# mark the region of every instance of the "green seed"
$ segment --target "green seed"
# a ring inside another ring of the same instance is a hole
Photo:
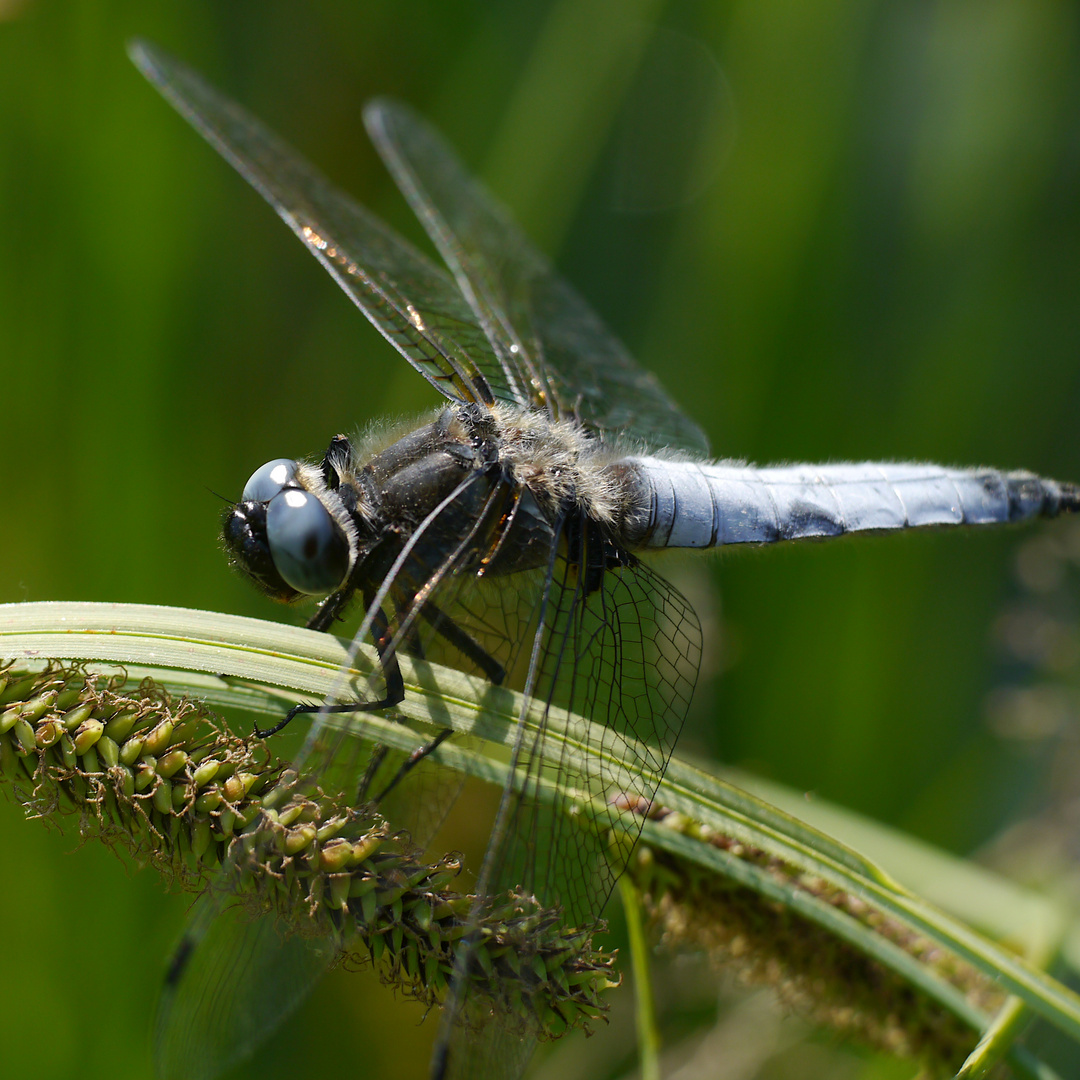
[[[349,892],[349,878],[347,874],[336,874],[329,877],[330,889],[329,906],[335,910],[341,910],[346,906]]]
[[[221,792],[215,787],[204,792],[197,797],[194,804],[196,811],[202,813],[206,813],[215,810],[221,805],[222,799]]]
[[[158,774],[167,779],[174,775],[188,763],[189,758],[185,751],[177,749],[167,752],[158,759],[156,767]]]
[[[296,775],[294,771],[289,770],[281,780],[264,798],[264,806],[269,809],[277,810],[283,803],[287,803],[292,797]]]
[[[225,782],[223,786],[223,792],[226,799],[230,802],[234,803],[240,801],[246,793],[244,789],[243,780],[239,777],[234,775],[229,777]]]
[[[347,840],[341,839],[322,846],[319,855],[320,861],[319,866],[328,872],[334,873],[341,871],[353,861],[353,847]]]
[[[278,822],[283,826],[287,827],[292,825],[300,819],[304,813],[305,808],[303,804],[296,803],[290,806],[280,813],[275,815]]]
[[[432,923],[432,911],[431,904],[425,899],[420,899],[413,906],[411,912],[415,922],[419,929],[425,932],[429,930]]]
[[[310,824],[286,831],[284,853],[288,855],[294,855],[304,850],[315,841],[316,829]]]
[[[97,743],[104,731],[104,725],[100,720],[90,719],[84,722],[74,736],[74,742],[76,753],[81,756]]]
[[[382,845],[384,837],[376,834],[370,834],[356,843],[352,845],[353,856],[357,863],[364,862],[376,853]]]
[[[126,765],[134,765],[142,755],[143,751],[143,741],[140,737],[130,738],[124,742],[120,749],[120,761]]]
[[[167,750],[171,742],[175,724],[170,720],[165,720],[160,723],[145,737],[143,748],[144,753],[156,756]]]
[[[159,782],[154,790],[153,797],[153,803],[155,808],[162,814],[170,814],[172,807],[172,785],[166,780],[157,778]]]
[[[88,774],[101,772],[96,746],[90,746],[82,756],[82,771]]]
[[[14,726],[13,731],[18,743],[16,750],[22,754],[31,753],[36,747],[36,738],[34,729],[25,718],[19,717]]]
[[[21,711],[22,718],[34,723],[55,706],[57,694],[55,690],[50,690],[27,701],[23,704]]]
[[[223,781],[233,775],[238,767],[236,762],[227,760],[221,762],[216,779]]]
[[[221,766],[221,762],[214,759],[207,759],[198,765],[193,774],[193,782],[200,788],[204,787],[212,781],[216,776]]]
[[[92,703],[85,703],[69,710],[63,716],[62,721],[65,727],[69,731],[75,731],[86,720],[92,715],[94,707]]]
[[[45,720],[38,727],[35,733],[35,744],[38,749],[45,749],[57,743],[64,733],[64,725],[57,720]]]
[[[64,767],[68,770],[73,770],[77,763],[77,756],[74,745],[74,741],[69,733],[65,733],[62,737],[59,744]]]
[[[85,680],[79,680],[75,683],[68,683],[65,688],[58,693],[56,701],[56,707],[59,711],[64,712],[69,709],[79,701],[85,692],[86,688]]]
[[[119,747],[117,743],[107,735],[103,735],[96,746],[99,755],[107,768],[113,768],[117,766],[119,762]]]
[[[6,704],[12,701],[22,701],[33,690],[39,679],[39,675],[31,675],[17,682],[10,682],[0,693],[0,704]]]
[[[317,837],[320,843],[324,843],[337,835],[347,822],[347,818],[340,816],[334,816],[323,823],[319,828]]]
[[[131,710],[118,713],[109,720],[106,726],[106,734],[118,743],[123,743],[129,736],[138,718],[138,713]]]

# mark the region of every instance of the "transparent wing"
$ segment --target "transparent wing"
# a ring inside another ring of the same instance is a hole
[[[450,399],[491,403],[483,371],[494,366],[487,338],[453,280],[366,209],[334,187],[290,147],[246,111],[216,91],[191,70],[154,47],[142,42],[132,45],[130,57],[148,79],[195,129],[265,198],[387,340],[439,391]]]
[[[535,896],[544,908],[559,908],[568,927],[594,928],[641,832],[641,808],[651,803],[689,709],[701,655],[701,628],[692,607],[668,582],[591,530],[575,537],[571,532],[553,553],[552,568],[538,602],[532,666],[527,681],[532,690],[512,756],[514,768],[490,842],[479,901],[512,888]],[[455,1024],[455,1014],[465,1004],[451,1000],[444,1014],[443,1039],[449,1041],[439,1074],[457,1078],[478,1075],[512,1079],[522,1073],[532,1046],[494,1014],[479,1032]]]
[[[709,452],[705,434],[679,410],[653,375],[639,367],[586,302],[562,279],[493,197],[467,172],[448,145],[421,118],[401,103],[378,99],[364,110],[369,133],[408,201],[440,251],[492,343],[500,370],[487,373],[496,397],[524,406],[543,407],[553,416],[573,416],[601,435],[627,433],[650,447],[672,447],[702,454]]]
[[[155,1073],[159,1080],[210,1080],[249,1055],[302,1002],[338,954],[337,944],[331,937],[311,938],[281,933],[273,918],[252,919],[238,909],[223,909],[219,897],[210,893],[199,898],[156,1010],[154,1042]]]
[[[502,833],[495,837],[493,889],[520,885],[547,906],[561,906],[570,925],[586,928],[596,922],[641,831],[641,807],[651,801],[677,740],[694,692],[701,652],[701,626],[689,603],[663,578],[625,554],[626,563],[605,569],[599,583],[590,587],[578,565],[559,556],[544,605],[539,657],[529,718],[536,734],[524,739],[516,766],[523,779]],[[572,736],[559,739],[560,752],[555,754],[547,736],[556,729]],[[554,789],[555,799],[538,799],[536,789],[542,784]],[[583,559],[594,557],[588,549],[602,542],[581,542]],[[589,827],[582,827],[581,804],[587,804]],[[627,772],[626,761],[641,766],[641,772]]]

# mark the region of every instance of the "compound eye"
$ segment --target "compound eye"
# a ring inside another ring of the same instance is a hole
[[[316,497],[301,489],[287,489],[272,498],[266,510],[266,535],[274,565],[285,582],[299,592],[315,595],[330,593],[343,583],[349,568],[348,542],[326,508]]]
[[[283,487],[295,477],[297,466],[294,460],[281,458],[272,460],[263,465],[252,474],[244,487],[241,502],[265,502],[270,500],[280,492]]]

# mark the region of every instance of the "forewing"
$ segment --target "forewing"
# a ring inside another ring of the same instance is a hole
[[[387,340],[438,390],[449,399],[490,403],[491,397],[480,371],[491,366],[488,340],[453,280],[370,212],[336,188],[279,137],[181,63],[143,42],[131,48],[131,59],[166,99],[271,205]]]
[[[496,398],[517,404],[544,408],[553,416],[572,416],[604,436],[626,435],[653,448],[670,447],[701,454],[709,452],[704,433],[678,409],[654,376],[639,366],[583,299],[555,271],[496,200],[463,166],[451,149],[427,123],[401,103],[379,99],[364,110],[369,133],[413,209],[445,259],[491,341],[496,369],[484,368]]]

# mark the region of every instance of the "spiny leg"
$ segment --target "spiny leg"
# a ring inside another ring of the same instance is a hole
[[[441,745],[453,732],[453,728],[444,728],[430,741],[414,750],[402,764],[394,776],[374,800],[376,804],[381,803],[398,784],[422,761]],[[369,778],[365,778],[366,782],[370,782]]]
[[[373,702],[356,701],[331,704],[300,703],[292,707],[281,721],[268,729],[262,729],[256,724],[254,730],[255,738],[267,738],[281,731],[298,715],[304,714],[361,712],[376,711],[398,705],[404,698],[404,683],[395,650],[390,647],[392,639],[384,611],[380,608],[375,613],[372,623],[372,633],[383,673],[385,688],[384,698]],[[339,602],[335,604],[329,614],[324,616],[336,597],[332,597],[309,623],[311,629],[326,629],[321,623],[331,624],[343,604]]]
[[[421,606],[420,615],[444,639],[478,667],[493,684],[500,685],[505,677],[505,670],[501,664],[464,630],[432,603],[428,601]],[[430,741],[414,750],[401,765],[396,773],[375,800],[378,804],[421,762],[437,749],[452,733],[452,729],[444,728]],[[369,767],[369,775],[365,776],[364,791],[373,776],[373,770]]]

